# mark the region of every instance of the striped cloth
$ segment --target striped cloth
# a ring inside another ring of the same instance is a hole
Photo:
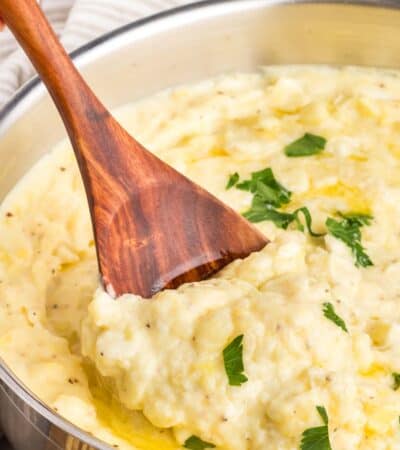
[[[137,19],[156,12],[187,3],[189,0],[41,0],[42,7],[68,51],[71,51],[88,41],[104,33]],[[17,46],[10,32],[6,30],[0,34],[0,108],[22,84],[34,75],[34,71],[24,54]]]

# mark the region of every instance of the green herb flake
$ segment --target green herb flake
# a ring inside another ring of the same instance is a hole
[[[256,198],[255,198],[252,205],[250,209],[242,214],[246,219],[253,223],[258,223],[264,221],[272,221],[278,228],[287,229],[290,224],[294,221],[294,215],[291,213],[280,212],[272,206],[265,203]]]
[[[271,168],[267,168],[251,174],[251,179],[242,181],[236,185],[237,188],[243,190],[253,193],[259,200],[276,207],[279,207],[290,202],[291,192],[289,191],[276,180]]]
[[[325,408],[321,406],[317,406],[316,408],[324,424],[323,426],[316,427],[307,429],[303,432],[300,447],[301,450],[332,450],[329,438],[328,420],[328,416]]]
[[[192,436],[186,440],[184,444],[184,448],[192,450],[203,450],[209,448],[215,448],[215,445],[204,441],[202,440],[196,436]]]
[[[225,370],[228,377],[229,383],[232,386],[239,386],[248,381],[248,377],[244,374],[243,351],[243,344],[242,344],[244,336],[240,335],[235,338],[223,351],[223,355]]]
[[[329,217],[326,221],[326,225],[329,233],[333,236],[341,241],[350,248],[355,258],[355,265],[358,267],[366,267],[371,266],[374,264],[366,253],[364,248],[361,243],[361,227],[370,223],[373,217],[365,215],[360,215],[352,214],[348,215],[340,214],[343,220],[339,221]]]
[[[323,234],[317,233],[312,230],[312,219],[311,214],[307,207],[303,207],[298,209],[293,213],[295,215],[295,219],[299,230],[304,232],[304,227],[301,222],[299,216],[301,213],[304,217],[307,229],[309,233],[312,237],[321,237],[325,235]]]
[[[300,208],[293,212],[284,212],[277,209],[289,203],[291,198],[292,193],[277,181],[271,168],[267,168],[253,173],[250,179],[244,180],[239,183],[239,175],[236,173],[230,176],[227,186],[228,189],[234,186],[238,189],[250,192],[254,194],[251,206],[249,210],[243,213],[243,216],[252,223],[258,223],[264,221],[272,221],[278,228],[287,229],[291,223],[295,223],[298,230],[303,231],[306,227],[310,235],[314,237],[323,236],[312,231],[312,220],[310,212],[306,207]],[[305,227],[300,219],[301,214],[305,222]]]
[[[397,391],[400,387],[400,373],[394,372],[392,373],[393,381],[393,390]]]
[[[341,218],[346,219],[351,222],[358,224],[360,227],[364,226],[370,226],[372,221],[374,217],[368,214],[353,213],[349,213],[343,214],[345,213],[338,212],[338,214]]]
[[[330,320],[339,327],[343,329],[344,331],[348,333],[348,330],[344,321],[341,317],[337,315],[334,309],[334,306],[330,303],[327,302],[323,304],[323,313],[326,318]]]
[[[325,148],[327,141],[326,139],[320,136],[314,135],[307,132],[303,137],[286,146],[284,150],[287,157],[301,157],[315,155],[321,153]]]
[[[329,421],[328,416],[326,410],[323,406],[317,406],[316,409],[319,414],[325,425],[328,425]]]
[[[236,171],[235,173],[230,175],[226,186],[226,190],[228,190],[235,186],[238,182],[240,178],[238,173]]]
[[[312,230],[312,219],[310,211],[305,207],[299,208],[292,213],[279,211],[272,206],[263,202],[259,198],[255,197],[252,204],[251,208],[242,215],[252,223],[258,223],[264,221],[271,221],[279,228],[286,229],[293,223],[295,223],[299,231],[304,231],[305,228],[300,218],[301,213],[304,217],[305,225],[310,235],[314,237],[320,237],[324,234],[318,234]]]

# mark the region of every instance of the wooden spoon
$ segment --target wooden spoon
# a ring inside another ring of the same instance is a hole
[[[114,296],[132,292],[148,298],[163,288],[175,288],[183,283],[205,279],[235,259],[244,257],[263,248],[269,241],[243,218],[203,189],[186,178],[145,149],[122,128],[95,96],[75,68],[71,60],[59,42],[35,0],[0,0],[0,14],[19,42],[34,65],[48,89],[63,119],[76,155],[86,190],[91,213],[102,280],[108,292]]]

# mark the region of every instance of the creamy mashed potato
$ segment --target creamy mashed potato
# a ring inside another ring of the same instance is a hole
[[[392,374],[400,371],[400,76],[396,73],[348,68],[338,70],[320,67],[272,67],[253,74],[230,75],[161,94],[119,111],[117,116],[134,135],[166,161],[242,213],[250,208],[253,194],[236,188],[225,189],[229,176],[237,171],[242,180],[269,166],[280,183],[293,193],[283,212],[306,206],[311,213],[314,231],[326,233],[325,220],[339,211],[373,215],[370,226],[362,226],[362,243],[374,266],[357,267],[349,247],[331,234],[315,238],[291,225],[285,230],[266,220],[256,225],[273,241],[265,249],[227,267],[214,279],[159,293],[150,302],[130,294],[114,300],[98,287],[98,276],[90,221],[80,177],[69,144],[62,143],[31,170],[1,205],[0,231],[0,355],[29,388],[63,416],[119,449],[180,449],[191,435],[225,450],[293,450],[299,448],[304,430],[323,425],[315,407],[323,405],[329,417],[329,437],[333,450],[400,450],[400,394]],[[243,334],[243,366],[248,381],[239,386],[229,385],[222,352],[234,338]],[[326,138],[326,148],[317,155],[290,159],[283,148],[307,132]],[[335,321],[323,314],[326,302],[335,310]],[[348,332],[337,324],[340,317]]]

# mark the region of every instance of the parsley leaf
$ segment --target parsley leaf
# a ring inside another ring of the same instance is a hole
[[[196,436],[193,435],[185,441],[184,446],[184,448],[194,450],[203,450],[209,448],[215,448],[215,445],[201,440],[201,439]]]
[[[304,217],[307,229],[310,235],[314,237],[320,237],[325,235],[323,234],[315,233],[312,229],[312,218],[310,212],[307,207],[303,207],[298,209],[294,212],[294,213],[298,228],[300,231],[304,231],[304,227],[301,222],[299,218],[300,213],[302,213]]]
[[[400,373],[394,372],[392,373],[393,381],[393,390],[397,391],[400,387]]]
[[[277,210],[272,206],[265,203],[261,201],[257,198],[255,198],[252,205],[250,209],[243,214],[244,217],[252,223],[256,223],[264,221],[273,221],[278,228],[287,229],[290,224],[294,221],[294,215],[290,213],[281,212]]]
[[[240,178],[238,173],[236,171],[233,175],[232,173],[229,178],[226,186],[226,190],[228,190],[235,186],[238,183],[239,179]]]
[[[272,221],[279,228],[286,229],[295,221],[298,230],[304,231],[305,227],[300,219],[300,215],[304,215],[305,225],[310,235],[314,237],[322,236],[312,231],[312,219],[308,208],[304,207],[300,208],[293,212],[285,212],[279,211],[276,209],[290,202],[292,193],[279,183],[276,179],[271,168],[267,168],[260,171],[252,173],[250,179],[238,183],[239,177],[237,173],[233,174],[229,179],[227,185],[227,189],[233,186],[239,189],[253,193],[254,195],[250,209],[243,214],[246,219],[253,223],[258,223],[264,221]]]
[[[320,237],[324,235],[316,233],[312,230],[312,218],[308,208],[304,207],[297,209],[292,213],[279,211],[272,206],[265,203],[256,197],[255,196],[251,208],[242,215],[252,223],[256,223],[264,221],[272,221],[279,228],[286,229],[295,221],[298,230],[304,231],[304,226],[300,219],[300,213],[304,216],[306,228],[311,236],[316,237]]]
[[[372,219],[371,216],[350,214],[351,215],[341,215],[343,220],[339,221],[329,217],[326,221],[326,225],[330,234],[345,243],[351,250],[355,258],[355,265],[358,267],[366,267],[371,266],[374,264],[365,252],[365,250],[361,243],[361,233],[360,228],[366,224],[369,224]]]
[[[328,416],[326,410],[323,406],[317,406],[316,408],[325,425],[328,425],[329,421]]]
[[[354,223],[359,224],[360,227],[365,226],[363,225],[367,226],[371,225],[372,219],[373,221],[373,216],[367,214],[351,213],[343,214],[345,213],[338,212],[338,215],[344,219],[346,219],[351,222]]]
[[[308,133],[306,133],[303,137],[286,146],[284,150],[287,157],[298,157],[309,156],[317,154],[323,151],[325,148],[327,141],[325,138],[315,135]]]
[[[303,432],[300,447],[301,450],[332,450],[329,438],[328,421],[328,416],[324,407],[320,406],[317,406],[317,410],[325,425],[321,426],[307,429]]]
[[[281,185],[275,178],[271,168],[267,168],[251,174],[251,179],[242,181],[236,185],[237,188],[243,190],[253,193],[259,200],[277,207],[279,207],[290,202],[291,192]]]
[[[248,381],[248,377],[244,374],[243,353],[243,345],[242,343],[244,335],[240,335],[235,338],[223,351],[224,364],[226,373],[228,377],[229,383],[232,386],[239,386],[244,383]]]
[[[330,303],[327,302],[323,304],[323,313],[326,318],[330,320],[339,327],[343,329],[344,331],[348,333],[348,330],[344,321],[341,317],[337,315],[334,309],[334,306]]]

